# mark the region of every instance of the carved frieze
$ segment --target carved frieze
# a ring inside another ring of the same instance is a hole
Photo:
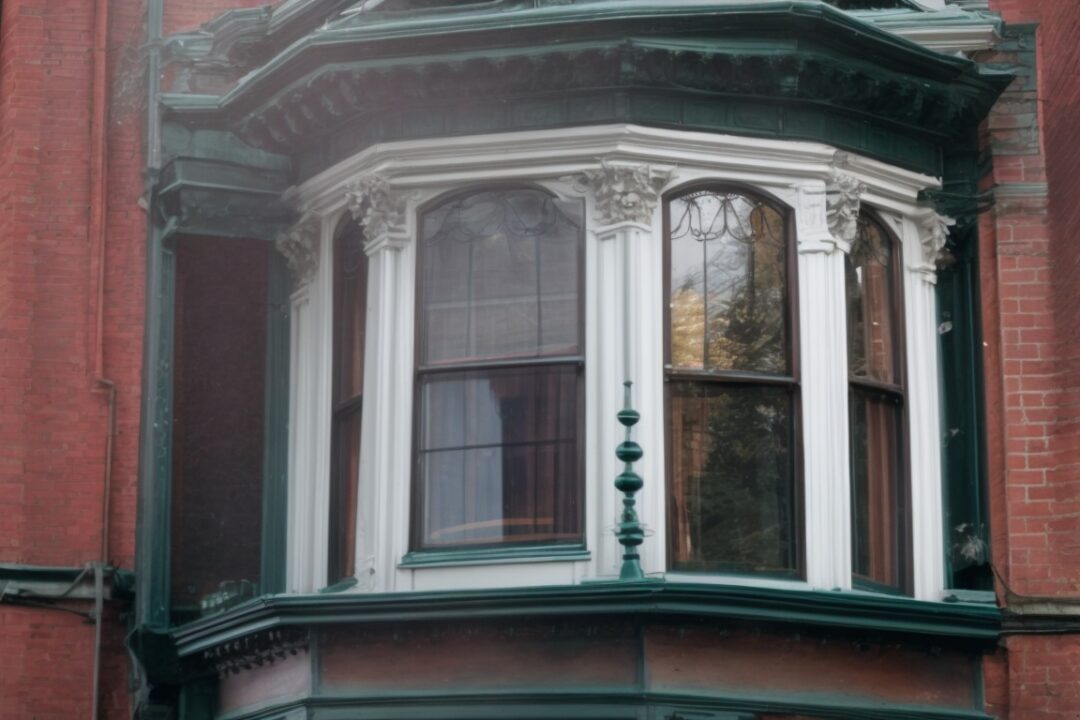
[[[346,186],[346,195],[348,206],[353,218],[363,227],[365,235],[369,244],[382,242],[389,236],[403,236],[406,231],[406,214],[408,195],[391,188],[389,180],[381,175],[373,174],[362,177]]]
[[[287,264],[297,286],[305,285],[313,279],[318,267],[319,255],[320,220],[313,216],[305,216],[299,222],[277,237],[275,244],[278,251],[286,260]]]
[[[650,223],[654,209],[659,201],[660,191],[671,179],[673,171],[660,169],[644,164],[618,164],[602,161],[600,169],[587,170],[580,174],[565,178],[580,192],[589,192],[593,195],[600,224],[611,225],[623,222]]]

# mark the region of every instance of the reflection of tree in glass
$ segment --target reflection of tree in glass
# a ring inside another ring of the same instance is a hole
[[[686,559],[693,565],[719,566],[740,570],[779,570],[793,567],[792,520],[791,399],[786,389],[755,386],[681,384],[673,398],[675,475],[684,479]]]
[[[786,258],[782,217],[775,209],[744,196],[703,191],[680,197],[671,202],[673,223],[670,240],[672,247],[671,288],[672,365],[679,367],[719,370],[745,370],[787,373],[786,340]]]
[[[787,388],[748,384],[679,382],[672,383],[673,455],[679,536],[676,541],[676,564],[687,569],[722,569],[738,571],[782,571],[794,569],[791,395]],[[783,215],[767,205],[740,194],[700,191],[671,200],[671,362],[673,367],[717,371],[736,370],[778,375],[789,375],[787,317],[787,250]]]

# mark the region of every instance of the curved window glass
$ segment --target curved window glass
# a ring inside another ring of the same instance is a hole
[[[672,569],[797,574],[800,564],[796,468],[798,387],[795,372],[792,303],[793,252],[787,215],[778,207],[748,192],[708,187],[678,194],[667,200],[666,280],[668,337],[666,356],[671,546]]]
[[[908,585],[908,494],[904,464],[904,386],[900,322],[899,248],[885,228],[865,212],[859,219],[858,234],[845,261],[846,279],[849,378],[852,527],[852,552],[853,572],[857,581],[899,589]]]
[[[581,425],[582,409],[582,278],[583,224],[581,203],[561,201],[539,189],[515,188],[485,190],[449,199],[422,213],[421,225],[417,399],[417,490],[414,500],[414,549],[432,549],[532,543],[580,543],[582,536]]]

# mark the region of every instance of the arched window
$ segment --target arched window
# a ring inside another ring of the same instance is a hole
[[[328,584],[354,576],[362,411],[364,386],[364,357],[368,272],[368,259],[364,249],[364,237],[359,225],[348,218],[343,221],[334,238],[334,360],[333,383],[332,454],[328,550]]]
[[[413,548],[423,550],[527,544],[580,543],[582,539],[583,360],[582,321],[583,221],[581,203],[561,201],[541,189],[499,187],[456,196],[427,209],[421,215],[416,388],[416,491],[414,495]]]
[[[799,418],[795,327],[793,311],[794,250],[788,213],[770,201],[738,189],[711,186],[679,193],[666,199],[665,287],[667,335],[665,362],[668,424],[667,441],[671,569],[799,575],[801,566],[800,513],[798,499]]]
[[[909,494],[905,464],[905,402],[899,246],[881,223],[864,211],[859,218],[858,233],[845,262],[847,311],[849,382],[852,531],[852,567],[856,582],[902,590],[910,586]]]

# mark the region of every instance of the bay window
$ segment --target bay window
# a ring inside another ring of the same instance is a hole
[[[908,560],[908,495],[904,446],[906,433],[902,344],[903,333],[899,253],[889,231],[868,212],[859,216],[856,238],[845,258],[850,409],[851,494],[852,517],[852,569],[857,581],[898,589],[909,587]]]
[[[308,390],[294,393],[293,417],[333,417],[333,447],[323,448],[319,431],[293,433],[293,458],[334,458],[323,479],[300,478],[294,461],[292,483],[312,483],[314,516],[323,501],[331,527],[311,521],[321,540],[301,526],[296,542],[326,553],[329,575],[307,581],[313,590],[353,573],[361,580],[353,592],[570,584],[617,576],[619,547],[612,533],[621,504],[614,484],[623,380],[633,380],[644,486],[636,507],[648,530],[641,561],[646,573],[689,582],[763,583],[783,587],[899,592],[939,600],[944,586],[934,269],[943,220],[919,203],[919,191],[937,186],[936,179],[808,143],[755,139],[629,126],[610,126],[387,144],[357,156],[298,187],[291,198],[307,216],[322,216],[321,253],[333,266],[312,275],[309,306],[293,308],[293,337],[302,338],[294,371]],[[335,339],[333,383],[320,384],[325,334]],[[323,307],[337,304],[333,322],[322,325]]]
[[[413,550],[546,543],[580,543],[582,538],[581,423],[581,369],[583,362],[580,291],[583,224],[580,202],[562,202],[544,190],[526,187],[486,189],[447,199],[424,211],[420,225],[420,248],[417,387],[416,477]]]
[[[790,286],[794,256],[786,210],[738,188],[705,187],[675,194],[666,203],[667,314],[668,339],[665,369],[669,418],[668,443],[671,522],[671,568],[678,570],[710,570],[794,574],[799,572],[797,485],[797,388]]]

